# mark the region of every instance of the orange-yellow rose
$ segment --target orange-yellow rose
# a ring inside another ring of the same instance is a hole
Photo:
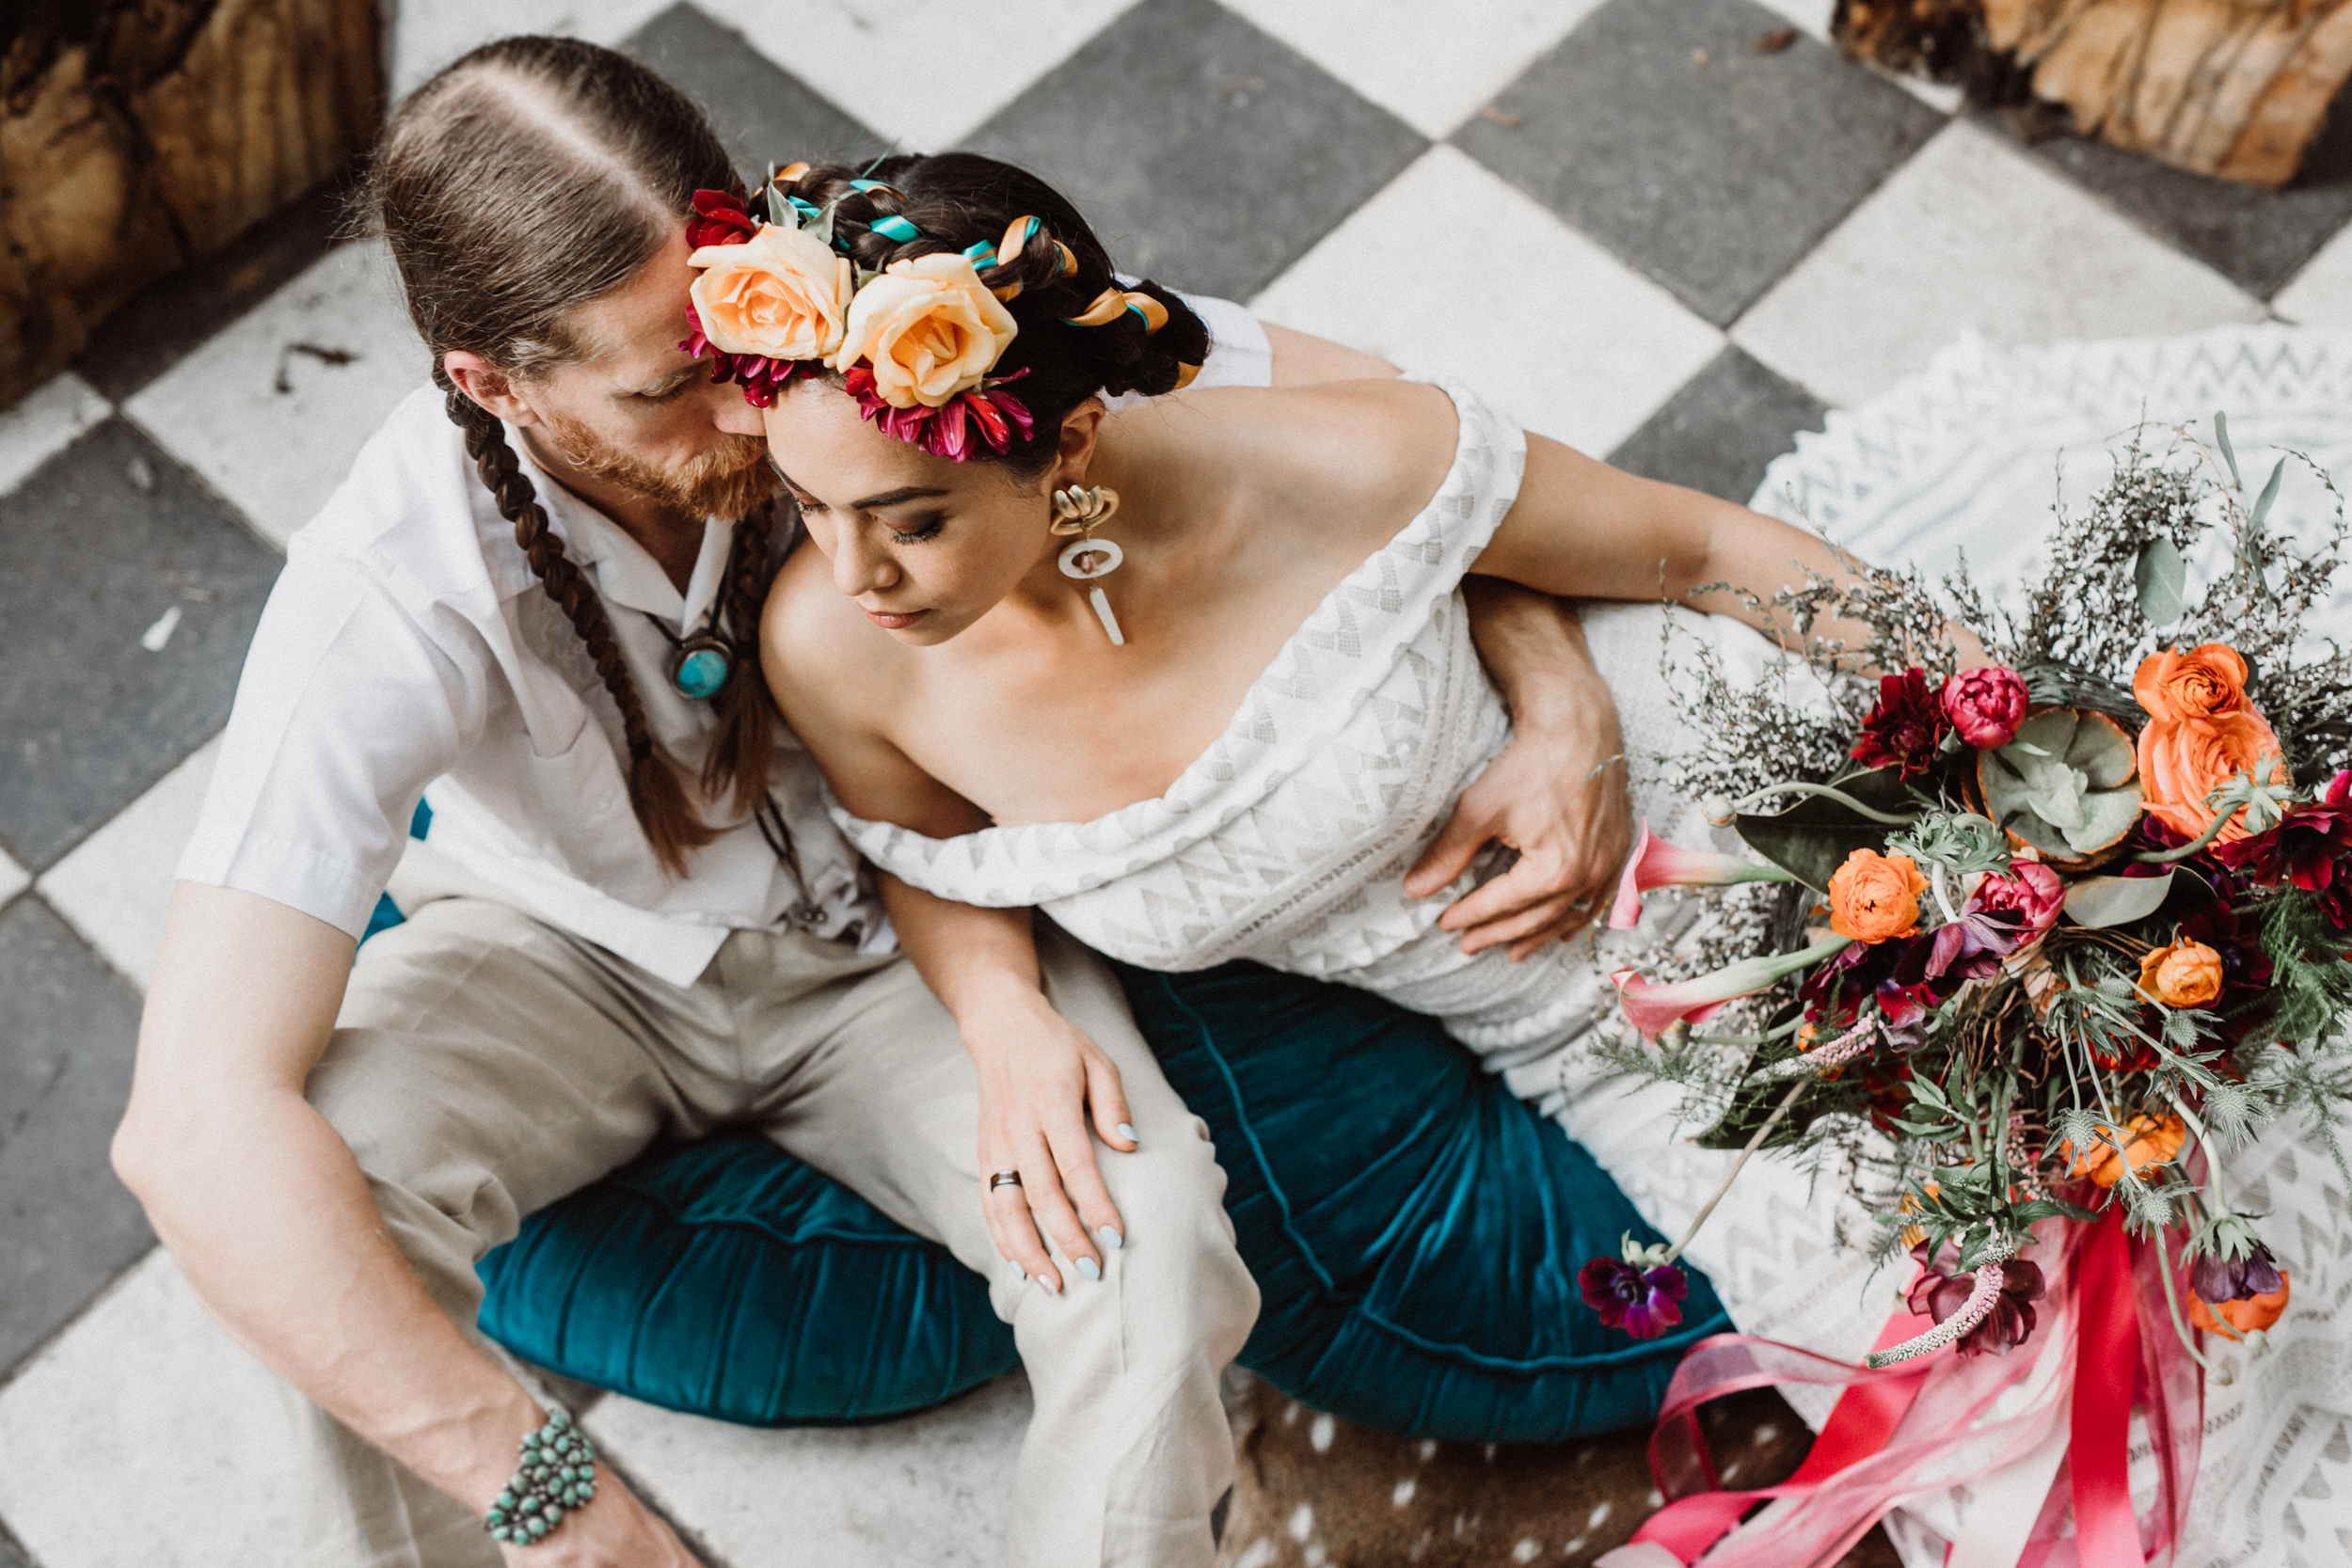
[[[1911,858],[1904,856],[1886,856],[1867,848],[1856,848],[1832,877],[1828,890],[1832,909],[1831,927],[1835,933],[1867,944],[1911,936],[1917,927],[1919,901],[1930,886]]]
[[[2192,1325],[2207,1333],[2223,1334],[2233,1338],[2270,1328],[2282,1315],[2291,1294],[2291,1279],[2283,1267],[2278,1271],[2281,1284],[2278,1291],[2210,1305],[2193,1291],[2187,1292],[2189,1320]]]
[[[2168,1116],[2160,1120],[2143,1115],[2134,1117],[2118,1141],[2123,1145],[2121,1158],[2112,1145],[2103,1140],[2076,1157],[2070,1143],[2060,1145],[2060,1157],[2074,1157],[2070,1175],[2088,1176],[2102,1188],[2111,1188],[2124,1176],[2126,1164],[2133,1174],[2170,1162],[2178,1153],[2185,1139],[2185,1127],[2178,1116]],[[2098,1130],[2103,1136],[2115,1138],[2114,1129],[2102,1125]]]
[[[2141,707],[2155,721],[2176,722],[2215,718],[2251,711],[2244,690],[2249,670],[2241,655],[2224,643],[2203,644],[2186,653],[2174,648],[2145,658],[2134,675],[2133,691]]]
[[[2221,993],[2223,975],[2221,958],[2216,950],[2192,939],[2157,948],[2143,958],[2137,988],[2143,997],[2170,1007],[2198,1007],[2211,1002]]]
[[[2216,717],[2180,721],[2153,718],[2138,738],[2137,753],[2145,811],[2179,833],[2193,837],[2202,832],[2215,813],[2204,804],[2207,795],[2240,772],[2251,772],[2266,758],[2271,760],[2267,782],[2283,783],[2286,777],[2280,746],[2269,723],[2250,708]],[[2247,836],[2242,808],[2219,832],[2217,842],[2226,843]]]
[[[704,246],[691,253],[689,263],[703,270],[689,291],[706,336],[722,352],[791,359],[818,359],[836,350],[842,339],[851,293],[850,263],[822,242],[788,225],[767,224],[743,244]]]
[[[857,291],[849,311],[846,332],[833,361],[843,372],[864,359],[873,371],[876,394],[893,407],[939,406],[978,384],[1016,335],[1017,324],[1000,301],[980,283],[970,260],[959,254],[941,253],[896,262]]]

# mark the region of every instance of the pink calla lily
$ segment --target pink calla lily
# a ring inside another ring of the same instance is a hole
[[[1636,969],[1622,969],[1612,974],[1626,1017],[1645,1038],[1651,1038],[1678,1023],[1700,1024],[1731,1001],[1761,990],[1784,978],[1819,963],[1851,944],[1849,938],[1830,937],[1795,953],[1750,958],[1711,973],[1682,981],[1661,984],[1646,981]]]
[[[1608,923],[1612,929],[1631,929],[1642,914],[1641,895],[1654,888],[1668,885],[1728,885],[1756,881],[1793,881],[1794,876],[1779,867],[1713,851],[1687,849],[1653,836],[1645,818],[1635,850],[1623,870]]]

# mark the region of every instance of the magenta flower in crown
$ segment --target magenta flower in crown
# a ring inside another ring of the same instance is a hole
[[[730,354],[717,348],[707,337],[694,305],[686,307],[691,334],[678,344],[680,351],[696,359],[708,353],[712,365],[711,382],[716,385],[734,381],[740,386],[745,402],[755,407],[771,407],[778,392],[796,376],[818,373],[822,368],[819,363],[790,360],[752,354]]]
[[[858,403],[865,419],[875,421],[885,434],[948,460],[962,462],[982,443],[1000,455],[1008,450],[1017,429],[1019,439],[1027,440],[1033,428],[1032,416],[1016,396],[1001,388],[1027,374],[1025,367],[1001,378],[991,378],[936,406],[896,407],[880,396],[872,371],[861,363],[846,372],[845,388]]]
[[[1588,1260],[1578,1273],[1580,1295],[1608,1327],[1621,1327],[1636,1339],[1655,1338],[1681,1323],[1680,1304],[1687,1296],[1688,1283],[1684,1272],[1671,1263],[1643,1263],[1601,1256]],[[1663,1253],[1661,1248],[1637,1249],[1648,1253]],[[1637,1250],[1629,1240],[1628,1251]]]
[[[1851,754],[1869,768],[1897,767],[1905,780],[1924,772],[1933,764],[1950,722],[1943,707],[1927,687],[1924,671],[1915,667],[1899,674],[1881,678],[1879,701],[1866,720]]]
[[[2010,669],[1994,666],[1960,673],[1944,682],[1938,696],[1942,711],[1963,741],[1979,750],[1996,749],[2010,743],[2027,713],[2029,700],[2025,681]]]

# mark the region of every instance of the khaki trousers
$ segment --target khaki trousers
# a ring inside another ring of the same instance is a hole
[[[473,1265],[531,1213],[626,1163],[659,1136],[698,1136],[723,1121],[750,1123],[990,1278],[994,1309],[1014,1327],[1036,1407],[1019,1459],[1007,1561],[1022,1568],[1210,1564],[1210,1511],[1232,1479],[1232,1447],[1216,1384],[1253,1323],[1259,1301],[1220,1204],[1225,1182],[1204,1124],[1184,1108],[1136,1033],[1116,984],[1086,950],[1044,927],[1040,947],[1051,1000],[1117,1061],[1141,1148],[1131,1155],[1096,1148],[1127,1233],[1099,1283],[1085,1282],[1057,1252],[1066,1289],[1051,1298],[996,1253],[982,1218],[976,1077],[953,1022],[903,958],[875,958],[794,932],[737,931],[693,986],[676,988],[484,892],[460,873],[417,871],[414,855],[394,893],[410,916],[360,953],[337,1031],[307,1094],[355,1151],[389,1234],[450,1317],[470,1333],[483,1291]],[[501,1559],[478,1519],[297,1395],[292,1402],[309,1469],[310,1564],[349,1568],[494,1568]]]

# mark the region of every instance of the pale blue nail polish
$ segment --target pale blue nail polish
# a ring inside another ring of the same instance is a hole
[[[1121,1122],[1115,1128],[1120,1137],[1130,1142],[1139,1142],[1134,1127],[1129,1123]]]
[[[1101,1277],[1101,1268],[1092,1259],[1080,1258],[1075,1260],[1074,1265],[1078,1273],[1089,1282],[1099,1281]]]
[[[1120,1232],[1113,1227],[1106,1225],[1098,1228],[1096,1235],[1105,1251],[1115,1252],[1120,1249],[1123,1244],[1123,1238]]]

